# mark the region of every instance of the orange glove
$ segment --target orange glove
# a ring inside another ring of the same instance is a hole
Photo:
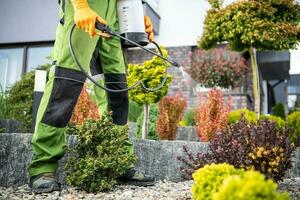
[[[154,38],[153,27],[151,20],[149,16],[145,16],[144,18],[145,26],[145,31],[148,35],[148,38],[150,42],[152,42]]]
[[[94,37],[97,34],[105,37],[109,37],[109,34],[98,32],[100,33],[96,33],[95,26],[96,19],[97,20],[103,24],[107,24],[107,22],[102,18],[94,11],[90,8],[87,2],[87,0],[71,0],[74,8],[74,20],[76,24],[77,28],[79,28],[83,30],[88,33],[89,33],[90,37]]]

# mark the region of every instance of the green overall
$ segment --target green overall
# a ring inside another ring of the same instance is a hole
[[[31,177],[43,173],[57,171],[58,161],[64,154],[67,146],[65,128],[69,120],[83,85],[86,79],[74,62],[69,49],[69,33],[71,28],[74,23],[73,17],[74,13],[73,7],[70,0],[61,0],[60,15],[61,19],[56,32],[56,39],[53,53],[53,57],[56,62],[55,67],[50,70],[49,75],[49,79],[46,86],[45,91],[38,110],[36,126],[32,141],[32,145],[34,153],[34,157],[29,166],[28,170]],[[90,38],[86,32],[77,29],[74,31],[73,44],[75,53],[78,57],[79,61],[86,71],[90,71],[91,61],[96,59],[98,65],[99,73],[104,73],[105,83],[112,83],[105,86],[115,89],[123,89],[127,87],[126,82],[126,68],[120,41],[118,38],[106,38],[100,37]],[[112,116],[115,124],[120,125],[125,125],[127,121],[128,107],[128,92],[109,94],[100,89],[95,88],[95,94],[100,113],[104,113],[104,110],[112,110]],[[109,26],[115,30],[119,29],[116,5],[117,0],[88,0],[90,7],[98,14],[107,21]],[[126,144],[130,153],[133,153],[133,144],[127,139]],[[95,53],[98,55],[94,58]]]

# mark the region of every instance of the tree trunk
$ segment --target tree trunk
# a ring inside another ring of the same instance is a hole
[[[144,117],[143,121],[142,134],[142,139],[146,139],[147,137],[148,132],[149,118],[149,110],[150,106],[146,104],[144,106]]]
[[[260,106],[261,102],[260,101],[260,83],[259,79],[260,79],[258,68],[255,55],[255,49],[252,47],[251,46],[249,50],[251,63],[252,73],[253,87],[254,105],[254,109],[257,114],[260,115],[260,110],[261,112]]]

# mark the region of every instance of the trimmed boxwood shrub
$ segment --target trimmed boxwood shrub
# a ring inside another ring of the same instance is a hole
[[[288,116],[286,122],[287,120],[287,125],[292,128],[294,129],[294,130],[290,136],[291,141],[297,145],[298,147],[300,144],[300,111],[296,111],[298,112],[294,112],[289,115]]]

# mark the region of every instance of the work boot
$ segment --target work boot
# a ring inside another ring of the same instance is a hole
[[[121,183],[138,186],[153,186],[155,183],[155,178],[151,176],[148,176],[140,172],[139,172],[132,168],[133,169],[130,169],[118,179]]]
[[[49,193],[55,191],[60,191],[60,186],[55,177],[55,174],[53,173],[43,173],[36,176],[30,177],[29,187],[30,187],[32,192],[37,193]]]

